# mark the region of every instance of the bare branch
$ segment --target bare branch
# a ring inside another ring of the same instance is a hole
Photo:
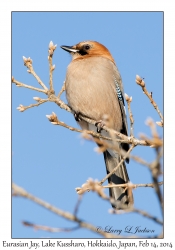
[[[149,187],[154,188],[155,186],[155,184],[154,183],[142,184],[134,184],[130,183],[120,184],[110,184],[102,186],[99,181],[95,181],[91,179],[88,179],[86,183],[82,184],[82,187],[79,187],[75,188],[76,192],[80,195],[81,194],[83,194],[88,191],[96,191],[101,197],[105,196],[105,195],[102,188],[112,188],[116,187],[127,188],[135,189],[139,187]],[[163,181],[159,182],[158,181],[158,186],[163,185]],[[100,189],[100,193],[99,191]]]
[[[81,204],[82,198],[84,196],[80,195],[78,196],[78,200],[75,207],[74,211],[73,215],[74,213],[74,216],[76,216],[78,212],[80,204]]]
[[[148,213],[142,210],[134,208],[132,208],[127,210],[118,210],[112,209],[108,212],[115,214],[120,214],[129,213],[133,213],[131,212],[137,213],[147,218],[148,218],[161,225],[163,225],[163,222],[156,217],[151,215]]]
[[[162,225],[164,223],[157,218],[142,210],[137,209],[132,206],[128,207],[127,205],[123,204],[122,205],[120,201],[117,201],[110,197],[106,196],[102,189],[105,187],[100,186],[98,181],[95,181],[91,179],[89,179],[86,183],[82,185],[82,188],[76,188],[77,193],[79,194],[83,194],[88,190],[90,190],[96,192],[99,196],[105,200],[109,201],[112,205],[116,206],[117,205],[121,207],[121,209],[125,209],[123,210],[113,209],[108,212],[112,213],[117,214],[133,212],[138,213]],[[122,186],[126,184],[121,184],[123,185],[115,185],[118,186]],[[131,189],[132,188],[132,184],[129,183],[128,185],[131,185]],[[149,186],[154,185],[152,184],[148,184]],[[141,185],[143,184],[138,184]]]
[[[130,155],[130,158],[139,163],[150,168],[150,164],[146,161],[139,157],[134,155]]]
[[[140,138],[145,142],[151,147],[159,147],[163,146],[163,142],[162,139],[158,138],[149,139],[146,135],[140,133]]]
[[[157,105],[153,99],[152,96],[152,92],[150,93],[148,92],[145,86],[145,82],[143,80],[140,76],[136,75],[136,83],[141,86],[142,89],[144,94],[146,94],[149,99],[151,103],[158,113],[161,119],[162,127],[163,125],[163,117]]]
[[[34,224],[35,223],[31,223],[27,221],[22,221],[22,224],[27,227],[31,227],[35,230],[39,230],[46,231],[54,233],[59,232],[69,232],[74,231],[81,228],[82,227],[78,226],[70,228],[54,228],[46,226]]]
[[[32,65],[32,60],[29,56],[29,58],[27,58],[23,56],[24,64],[29,70],[27,72],[32,74],[36,79],[41,86],[42,86],[45,91],[48,91],[48,89],[39,77],[35,72]]]
[[[86,134],[91,135],[95,137],[101,138],[107,140],[112,140],[111,138],[100,135],[102,134],[96,133],[93,131],[85,130],[81,130],[68,125],[61,121],[59,121],[57,116],[53,111],[51,115],[46,115],[46,116],[50,122],[54,125],[59,125],[64,127],[72,131],[73,131],[77,132],[82,133],[82,137],[87,139]],[[123,141],[121,140],[117,140],[116,138],[116,141]]]
[[[152,135],[152,137],[158,139],[156,138],[160,139],[158,133],[156,129],[156,125],[152,118],[150,117],[148,118],[147,118],[146,122],[145,122],[148,127],[149,125]]]
[[[117,166],[113,169],[114,170],[109,173],[110,174],[105,175],[107,176],[103,178],[100,182],[100,184],[102,184],[113,174],[114,174],[118,167],[124,162],[127,157],[129,157],[130,153],[133,149],[135,147],[133,144],[125,155],[121,160]]]
[[[60,98],[62,94],[65,90],[65,80],[63,84],[63,85],[58,95],[58,98]]]
[[[28,85],[25,84],[18,81],[13,78],[15,77],[12,77],[12,83],[15,83],[17,87],[22,87],[34,90],[40,92],[47,94],[47,90],[36,88],[32,86]]]
[[[154,183],[142,184],[138,184],[126,183],[124,184],[109,184],[105,186],[101,186],[104,188],[108,188],[119,187],[123,187],[121,188],[125,187],[129,187],[133,189],[140,187],[149,187],[154,188],[155,184]],[[158,183],[159,187],[161,185],[163,185],[163,181],[159,182]]]
[[[49,52],[48,50],[49,56],[48,55],[49,65],[49,79],[50,91],[53,91],[53,78],[52,73],[53,75],[53,70],[55,69],[55,65],[52,65],[52,60],[54,52],[57,46],[58,45],[54,45],[52,41],[49,43]]]
[[[29,106],[18,105],[20,106],[16,108],[21,112],[22,112],[30,108],[36,107],[44,103],[49,101],[49,99],[44,99],[38,98],[41,99],[37,102],[39,103],[28,105]],[[35,98],[34,96],[33,100]]]
[[[98,231],[96,227],[91,224],[85,222],[80,219],[74,215],[68,212],[66,212],[56,207],[55,207],[48,203],[36,197],[29,193],[19,186],[15,185],[17,184],[12,183],[12,187],[14,192],[19,196],[29,199],[43,207],[56,214],[68,220],[76,222],[80,227],[85,228],[87,229],[103,236],[106,238],[121,238],[121,235],[120,237],[116,235],[102,231]]]

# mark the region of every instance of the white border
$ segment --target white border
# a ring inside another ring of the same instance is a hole
[[[175,127],[174,94],[175,85],[174,76],[175,67],[174,58],[175,35],[174,28],[174,8],[175,4],[172,0],[166,1],[114,1],[89,1],[85,3],[85,1],[64,1],[62,4],[57,1],[51,1],[47,2],[43,1],[21,1],[9,0],[7,1],[1,1],[0,14],[0,44],[1,52],[0,61],[1,83],[0,112],[1,116],[0,141],[0,150],[1,154],[0,161],[0,187],[1,193],[0,220],[1,224],[0,231],[0,236],[1,240],[0,244],[2,247],[2,239],[10,242],[15,242],[17,240],[11,240],[11,201],[10,197],[11,193],[11,181],[10,177],[11,171],[11,159],[10,155],[11,149],[11,92],[10,79],[11,73],[10,69],[11,47],[11,11],[51,11],[55,10],[62,11],[113,11],[164,11],[164,19],[165,23],[164,30],[164,48],[165,46],[164,55],[165,65],[164,69],[165,75],[164,87],[165,93],[165,111],[164,109],[165,117],[165,212],[165,239],[161,240],[161,242],[174,242],[175,247],[174,226],[173,222],[174,214],[174,187],[173,183],[175,175],[175,166],[173,157],[175,148],[174,139],[175,137],[173,132]],[[22,240],[22,242],[29,242],[29,240]]]

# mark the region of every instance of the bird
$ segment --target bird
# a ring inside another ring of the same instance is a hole
[[[103,130],[104,123],[103,123],[105,115],[110,121],[110,128],[120,132],[128,136],[127,120],[124,99],[124,92],[122,79],[116,64],[109,50],[102,44],[96,41],[83,41],[71,46],[62,45],[61,48],[71,54],[72,59],[67,68],[65,83],[66,96],[68,103],[74,114],[76,120],[83,130],[92,130],[110,138],[110,135],[107,131]],[[118,210],[130,208],[134,204],[132,191],[125,188],[117,187],[109,188],[109,196],[116,202],[111,202],[112,207]],[[129,163],[129,159],[127,158],[108,179],[108,184],[124,184],[130,182],[126,167],[125,162]],[[114,150],[107,148],[103,153],[107,174],[111,172],[118,164],[121,160],[122,156]],[[118,147],[126,151],[129,151],[129,144],[125,143],[118,143]],[[81,115],[97,122],[95,126],[78,117]]]

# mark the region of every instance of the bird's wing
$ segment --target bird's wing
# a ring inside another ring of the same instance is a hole
[[[127,117],[126,112],[125,104],[123,95],[123,91],[122,91],[118,82],[115,76],[114,79],[116,90],[119,103],[122,115],[123,125],[122,131],[121,132],[126,135],[128,135]]]
[[[121,131],[119,131],[123,134],[128,135],[128,134],[127,117],[126,112],[124,99],[123,94],[124,96],[122,82],[121,77],[117,74],[118,75],[114,76],[114,80],[116,92],[118,100],[119,103],[122,116],[123,125]],[[129,149],[129,144],[123,143],[122,142],[121,147],[126,151],[130,150]],[[126,160],[127,164],[129,162],[129,158],[127,158]],[[118,69],[117,72],[118,74]]]

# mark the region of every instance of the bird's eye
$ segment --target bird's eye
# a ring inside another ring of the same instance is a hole
[[[90,48],[90,45],[86,44],[85,46],[84,44],[84,49],[87,50],[91,49]]]

